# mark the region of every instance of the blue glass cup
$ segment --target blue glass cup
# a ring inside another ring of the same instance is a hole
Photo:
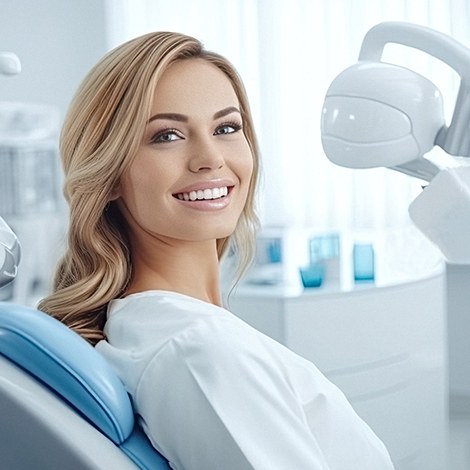
[[[322,285],[324,274],[324,268],[323,264],[319,263],[315,263],[304,267],[299,268],[303,286],[306,288],[320,287]]]
[[[355,282],[373,282],[375,279],[375,257],[373,245],[368,243],[358,243],[353,245],[353,264],[354,278]]]

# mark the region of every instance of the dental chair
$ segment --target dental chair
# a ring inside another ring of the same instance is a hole
[[[137,423],[130,398],[118,376],[102,356],[85,340],[57,320],[37,310],[7,302],[0,302],[0,467],[11,470],[36,469],[124,470],[138,469],[157,470],[170,468],[167,460],[156,451]],[[14,279],[20,259],[21,249],[14,233],[0,216],[0,289]]]
[[[78,335],[58,321],[40,311],[6,302],[0,302],[0,467],[10,469],[108,469],[127,470],[139,468],[157,470],[170,468],[166,460],[154,449],[136,421],[130,399],[120,380],[105,360],[94,348]]]

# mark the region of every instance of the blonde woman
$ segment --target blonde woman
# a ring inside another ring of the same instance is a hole
[[[128,42],[106,55],[90,72],[76,94],[63,127],[60,146],[66,180],[65,194],[70,207],[69,245],[56,274],[53,294],[41,302],[40,308],[65,323],[93,344],[114,366],[129,391],[141,423],[150,440],[175,469],[254,469],[287,470],[343,469],[380,470],[393,468],[385,447],[364,422],[355,413],[341,392],[310,363],[252,328],[222,307],[219,285],[219,261],[230,245],[237,251],[242,271],[252,256],[257,221],[254,206],[259,160],[252,120],[243,85],[230,63],[218,55],[204,50],[198,40],[176,33],[152,33]]]

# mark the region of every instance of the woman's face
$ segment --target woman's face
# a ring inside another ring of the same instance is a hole
[[[253,167],[253,160],[250,148],[244,134],[238,99],[228,78],[215,66],[201,59],[189,59],[176,62],[163,74],[156,87],[151,115],[146,127],[143,140],[135,159],[120,185],[120,206],[134,234],[145,233],[158,238],[191,241],[202,241],[227,237],[232,234],[245,204]]]

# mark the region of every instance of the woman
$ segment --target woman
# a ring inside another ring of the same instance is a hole
[[[386,449],[364,422],[359,419],[341,392],[323,377],[314,365],[253,329],[220,306],[219,261],[230,245],[237,251],[242,272],[252,256],[257,220],[253,206],[259,165],[255,133],[244,88],[232,66],[224,58],[204,50],[198,40],[175,33],[151,33],[118,47],[99,62],[85,79],[73,101],[61,135],[61,153],[66,177],[65,192],[70,208],[69,247],[56,273],[54,294],[42,301],[40,308],[67,324],[93,344],[113,365],[127,387],[143,427],[155,447],[168,459],[174,469],[346,469],[377,470],[393,468]]]

